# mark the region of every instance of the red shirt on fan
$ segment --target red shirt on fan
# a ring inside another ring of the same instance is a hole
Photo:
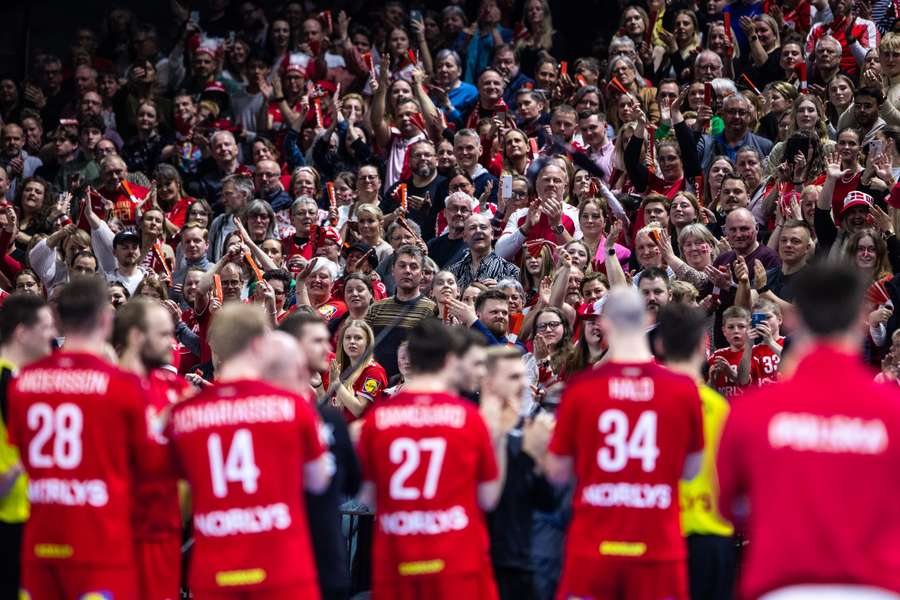
[[[735,401],[722,433],[718,455],[718,472],[723,516],[730,519],[737,498],[749,499],[748,545],[740,585],[741,597],[755,598],[782,587],[806,584],[836,584],[870,586],[900,593],[900,511],[896,510],[900,489],[900,402],[897,386],[873,383],[873,372],[866,368],[859,357],[820,345],[800,360],[794,375],[789,380],[763,387]]]
[[[253,591],[296,584],[314,584],[317,578],[309,537],[303,492],[303,465],[319,458],[323,451],[318,434],[318,419],[311,405],[301,397],[259,381],[242,380],[213,385],[173,407],[167,432],[178,463],[192,490],[194,535],[196,542],[191,563],[190,584],[193,590],[213,590]]]
[[[169,411],[192,390],[192,386],[183,378],[166,369],[156,369],[150,373],[147,379],[149,390],[145,413],[148,442],[146,452],[156,455],[155,461],[166,466],[156,477],[137,482],[135,494],[136,498],[133,519],[136,540],[149,540],[181,534],[182,524],[177,485],[178,476],[170,460],[171,453],[165,431]]]
[[[728,398],[742,394],[752,386],[757,381],[763,378],[762,370],[756,356],[752,356],[750,368],[750,383],[743,386],[737,384],[736,382],[730,381],[720,374],[715,377],[712,381],[712,387]],[[717,357],[722,357],[732,366],[737,369],[743,354],[743,349],[739,350],[734,350],[729,347],[716,350],[708,359],[708,364],[711,368]]]
[[[365,368],[353,384],[353,390],[357,396],[365,397],[369,403],[367,407],[359,417],[354,416],[348,409],[342,407],[342,413],[345,419],[348,423],[364,417],[375,403],[381,402],[384,396],[384,390],[389,382],[385,368],[373,360]]]
[[[418,393],[404,391],[372,407],[365,418],[358,447],[364,478],[375,485],[378,511],[373,554],[372,578],[376,591],[379,583],[389,584],[410,581],[421,575],[445,577],[480,574],[490,569],[489,542],[483,513],[477,503],[477,484],[496,480],[498,472],[488,431],[475,406],[455,396],[444,393]]]
[[[753,382],[759,385],[776,382],[780,379],[779,367],[781,356],[765,343],[761,343],[753,346],[753,362],[756,369],[753,374]],[[780,337],[775,340],[778,345],[784,347],[785,341],[784,337]]]
[[[629,558],[645,561],[683,560],[687,555],[679,519],[678,486],[687,455],[703,450],[703,429],[700,398],[696,384],[689,378],[672,372],[652,362],[642,363],[610,363],[570,379],[561,399],[557,423],[549,448],[553,454],[573,458],[577,483],[573,500],[573,518],[567,537],[566,557],[582,559]]]
[[[22,554],[24,562],[79,566],[127,567],[133,564],[132,504],[135,480],[152,474],[161,467],[146,450],[145,399],[148,391],[138,378],[91,354],[60,351],[21,370],[9,389],[9,434],[12,443],[17,446],[29,478],[30,519],[26,525]]]

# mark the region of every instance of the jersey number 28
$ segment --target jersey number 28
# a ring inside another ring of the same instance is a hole
[[[643,411],[630,429],[628,414],[618,409],[610,409],[601,413],[598,422],[599,431],[604,434],[604,445],[598,450],[597,457],[599,467],[606,472],[617,472],[623,470],[630,459],[640,459],[643,472],[653,472],[660,453],[657,444],[657,413],[653,411]]]
[[[61,469],[74,469],[80,465],[82,458],[82,447],[83,413],[77,405],[72,403],[61,403],[56,409],[45,403],[35,403],[29,407],[26,415],[29,429],[36,432],[28,447],[29,461],[32,467],[43,468],[51,468],[55,466]],[[50,442],[52,437],[52,446],[46,454],[44,449]]]

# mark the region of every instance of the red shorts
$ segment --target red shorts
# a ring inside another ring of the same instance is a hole
[[[83,597],[106,600],[134,600],[138,598],[136,572],[130,567],[109,568],[40,563],[31,562],[24,564],[22,574],[22,589],[24,593],[19,596],[25,600],[66,599],[79,599]]]
[[[585,559],[573,557],[565,561],[560,584],[556,596],[557,600],[688,600],[688,581],[685,561],[643,561],[619,559]]]
[[[498,596],[491,568],[480,574],[452,576],[447,575],[439,576],[412,576],[399,580],[373,582],[371,600],[497,600]]]
[[[179,534],[165,539],[153,540],[138,540],[135,544],[136,562],[139,586],[142,600],[180,600],[181,566],[181,539]]]
[[[275,588],[269,588],[252,591],[240,591],[236,590],[228,591],[214,591],[192,590],[193,600],[200,600],[319,600],[320,596],[317,582]]]

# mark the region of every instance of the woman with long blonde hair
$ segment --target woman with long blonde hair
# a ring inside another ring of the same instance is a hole
[[[362,417],[372,404],[381,400],[388,382],[385,369],[371,357],[367,360],[359,362],[374,343],[374,334],[371,328],[363,319],[348,319],[342,327],[337,336],[337,351],[329,372],[329,384],[336,382],[345,371],[358,362],[355,369],[336,388],[333,400],[334,406],[340,408],[345,419],[350,422]]]

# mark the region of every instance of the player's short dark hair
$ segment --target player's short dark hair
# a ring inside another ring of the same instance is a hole
[[[671,283],[667,272],[657,267],[648,267],[641,272],[640,276],[640,280],[649,280],[662,279],[665,283],[667,288],[671,288]]]
[[[419,321],[408,333],[408,351],[410,359],[410,367],[413,372],[420,374],[430,374],[439,372],[443,369],[450,354],[461,354],[468,345],[460,334],[436,319],[428,318]]]
[[[61,289],[57,299],[57,311],[60,327],[64,334],[88,332],[96,328],[102,313],[109,309],[108,285],[103,277],[95,274],[75,277]]]
[[[38,295],[22,293],[15,293],[8,297],[0,308],[0,344],[7,344],[12,338],[16,329],[20,326],[31,327],[38,322],[38,312],[48,304]]]
[[[155,301],[147,297],[135,296],[123,304],[116,312],[112,334],[112,344],[117,353],[121,353],[126,348],[129,334],[131,330],[136,328],[143,333],[147,328],[147,313],[149,308]]]
[[[701,309],[682,303],[668,303],[661,308],[657,319],[659,339],[662,344],[663,357],[668,361],[685,361],[692,357],[701,339],[706,333],[706,316]]]
[[[854,100],[861,97],[870,97],[874,99],[879,106],[883,104],[885,100],[884,95],[880,89],[873,87],[860,87],[855,90],[854,95]]]
[[[317,313],[311,310],[301,310],[307,307],[298,306],[298,308],[282,320],[277,329],[292,336],[298,340],[302,339],[306,327],[313,324],[326,324],[325,320]]]
[[[480,293],[476,298],[474,307],[477,313],[481,311],[485,303],[489,300],[499,300],[508,303],[508,298],[504,292],[495,288],[493,289],[489,289]]]
[[[861,308],[865,286],[857,272],[848,266],[823,263],[817,263],[804,268],[796,277],[794,301],[804,325],[812,333],[817,336],[829,336],[846,332],[856,326]]]

